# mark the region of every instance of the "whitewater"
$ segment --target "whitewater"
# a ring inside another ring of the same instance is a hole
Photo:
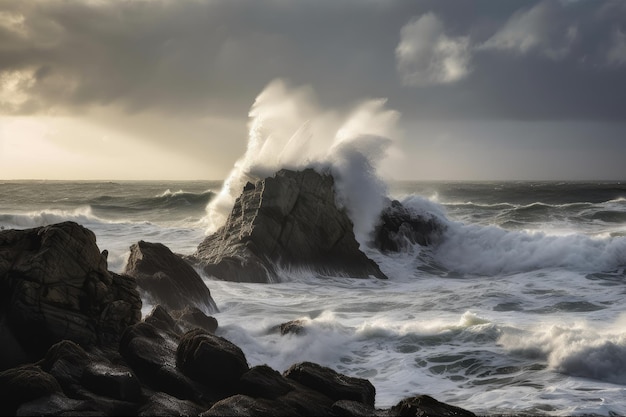
[[[481,414],[552,415],[626,415],[626,317],[623,301],[626,290],[626,183],[616,182],[466,182],[384,181],[380,164],[395,145],[397,113],[386,109],[384,100],[371,100],[344,111],[320,109],[307,88],[292,89],[280,82],[273,82],[259,95],[250,112],[248,149],[224,181],[0,181],[0,228],[24,229],[70,220],[81,224],[95,232],[99,248],[108,251],[109,270],[122,273],[132,244],[140,240],[163,243],[178,254],[192,254],[206,235],[221,225],[246,181],[272,174],[280,167],[295,169],[309,167],[330,169],[336,178],[338,204],[348,210],[363,251],[378,264],[389,280],[318,276],[305,269],[281,269],[276,283],[267,284],[224,282],[202,275],[220,311],[214,314],[219,323],[217,334],[240,346],[251,366],[265,364],[282,372],[296,362],[312,361],[352,376],[369,379],[376,388],[376,407],[390,407],[409,395],[428,394],[441,401]],[[369,246],[370,234],[386,198],[398,199],[411,210],[444,226],[442,234],[428,247],[407,243],[399,254],[382,253]],[[281,336],[275,327],[290,320],[301,320],[305,332]],[[144,316],[154,307],[144,298]]]

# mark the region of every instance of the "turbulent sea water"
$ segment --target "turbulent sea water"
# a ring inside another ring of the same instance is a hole
[[[217,333],[241,347],[251,366],[265,363],[282,372],[296,362],[313,361],[350,375],[369,379],[377,389],[377,407],[389,407],[405,397],[422,393],[480,414],[577,415],[626,415],[626,274],[626,183],[610,182],[563,183],[549,182],[404,182],[390,184],[389,194],[417,212],[435,217],[447,227],[438,242],[431,247],[408,246],[403,253],[386,255],[369,248],[363,248],[390,278],[385,281],[316,276],[305,270],[281,271],[280,283],[252,284],[222,282],[204,277],[221,312],[214,314],[221,325]],[[206,206],[219,190],[222,182],[98,182],[0,181],[0,227],[23,229],[71,220],[95,231],[100,249],[109,251],[109,269],[122,272],[130,245],[139,240],[163,243],[177,253],[191,254],[206,235]],[[279,323],[300,318],[308,329],[304,334],[282,336],[270,330]],[[144,315],[152,308],[146,303]]]

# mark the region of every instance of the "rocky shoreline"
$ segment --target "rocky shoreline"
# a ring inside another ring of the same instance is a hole
[[[376,409],[375,388],[368,380],[340,374],[329,368],[310,362],[296,363],[282,374],[266,365],[250,366],[241,349],[219,335],[218,321],[211,315],[219,311],[207,287],[190,263],[193,259],[174,254],[162,244],[141,241],[133,245],[125,271],[121,275],[108,270],[106,251],[100,251],[93,232],[71,221],[32,229],[0,231],[0,415],[97,416],[104,415],[303,416],[474,416],[472,412],[442,403],[424,394],[407,398],[388,409]],[[299,221],[310,221],[310,195],[323,195],[332,199],[317,202],[324,208],[335,197],[325,189],[333,183],[315,173],[295,174],[288,172],[279,175],[288,179],[288,187],[274,183],[274,189],[263,181],[247,188],[227,227],[260,228],[248,234],[233,234],[239,241],[210,238],[201,244],[195,258],[205,270],[211,269],[207,253],[221,253],[216,262],[227,260],[228,267],[216,267],[220,274],[235,267],[239,278],[233,280],[264,281],[272,259],[250,243],[257,239],[266,239],[258,205],[263,200],[273,223],[279,218],[282,229],[272,253],[281,258],[289,250],[295,263],[322,260],[327,253],[351,258],[348,272],[383,278],[360,251],[348,227],[330,238],[337,244],[328,245],[322,232],[316,248],[310,245],[308,252],[298,250],[297,244],[310,229],[301,228]],[[432,233],[436,225],[422,223],[412,228],[415,217],[393,203],[376,233],[384,237],[384,250],[395,250],[405,241],[428,240],[415,234]],[[244,253],[255,256],[252,279],[245,279],[246,265],[232,261]],[[298,333],[298,322],[281,324],[277,337],[289,332]],[[157,306],[145,318],[141,317],[142,297]],[[272,201],[271,194],[285,201],[306,201],[303,206]],[[302,189],[302,184],[327,187],[321,190]],[[252,216],[241,207],[247,206],[260,216]],[[336,208],[330,217],[346,215]],[[224,237],[228,234],[226,228],[217,235]],[[212,249],[210,242],[219,242]]]

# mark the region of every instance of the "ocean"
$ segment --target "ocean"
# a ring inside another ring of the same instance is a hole
[[[447,227],[433,247],[408,246],[402,253],[383,254],[365,246],[364,251],[379,264],[390,280],[319,277],[306,270],[281,270],[279,282],[268,284],[230,283],[203,277],[220,310],[218,334],[241,346],[251,366],[266,364],[282,372],[296,362],[313,361],[348,375],[369,379],[377,389],[376,406],[386,408],[409,396],[423,393],[479,414],[554,415],[626,415],[626,273],[626,182],[395,182],[388,185],[388,194],[417,212],[436,218]],[[100,250],[108,249],[109,270],[123,272],[130,245],[140,240],[163,243],[176,253],[191,254],[207,231],[207,206],[223,186],[220,181],[150,181],[134,182],[0,181],[0,228],[25,229],[69,220],[77,222],[95,232]],[[302,334],[281,336],[274,326],[292,320],[302,320],[307,331]],[[142,313],[147,314],[153,306],[145,303]]]

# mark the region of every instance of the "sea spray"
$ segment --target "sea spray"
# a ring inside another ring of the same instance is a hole
[[[297,169],[313,168],[322,173],[331,172],[336,179],[337,203],[345,207],[355,226],[355,234],[360,243],[364,244],[383,206],[386,195],[386,186],[376,170],[399,133],[395,126],[400,115],[392,110],[385,109],[385,100],[373,100],[362,102],[347,113],[336,110],[323,110],[317,103],[312,89],[308,87],[290,88],[283,80],[273,80],[258,96],[249,113],[249,134],[246,152],[235,164],[218,195],[207,206],[208,234],[212,233],[223,225],[246,182],[253,182],[273,174],[282,168]]]

